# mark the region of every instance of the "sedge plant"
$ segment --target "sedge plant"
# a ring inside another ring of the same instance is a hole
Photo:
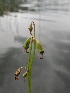
[[[32,89],[31,78],[32,67],[34,60],[35,56],[35,52],[37,48],[39,53],[40,51],[40,54],[43,56],[39,58],[42,59],[43,59],[43,57],[44,49],[42,45],[36,38],[35,24],[33,21],[32,21],[28,29],[29,29],[31,37],[28,38],[24,43],[23,48],[24,46],[24,50],[27,54],[28,52],[28,62],[26,67],[20,67],[15,73],[15,80],[19,80],[18,76],[20,73],[22,68],[26,68],[26,71],[23,75],[24,78],[27,77],[28,83],[28,93],[32,93]],[[32,33],[32,29],[34,32],[34,36]],[[29,53],[27,49],[29,48]]]

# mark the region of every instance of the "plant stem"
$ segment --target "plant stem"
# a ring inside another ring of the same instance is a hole
[[[30,41],[30,45],[29,48],[30,50],[28,56],[28,62],[27,66],[28,70],[27,76],[28,80],[28,87],[29,93],[33,92],[32,91],[31,84],[31,61],[30,54],[31,56],[32,45]]]
[[[30,51],[28,57],[28,62],[27,66],[28,70],[27,76],[28,80],[28,87],[29,93],[33,93],[32,92],[31,79],[31,75],[32,67],[34,61],[34,57],[36,48],[36,43],[34,41],[34,49],[32,51],[32,43],[30,41],[30,46],[29,47]],[[34,29],[34,39],[35,37],[35,25],[33,21]],[[31,54],[31,58],[30,56]]]

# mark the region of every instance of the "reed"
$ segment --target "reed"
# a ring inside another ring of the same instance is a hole
[[[28,83],[28,93],[32,93],[32,88],[31,79],[31,75],[33,63],[34,61],[36,48],[38,48],[38,50],[42,56],[42,57],[39,58],[42,59],[43,59],[43,56],[44,50],[41,44],[36,38],[35,24],[33,21],[32,21],[28,29],[29,29],[31,37],[29,38],[25,41],[23,46],[26,53],[28,53],[28,62],[26,67],[22,67],[17,70],[15,74],[15,80],[19,80],[18,77],[18,76],[20,73],[22,68],[26,68],[26,71],[23,75],[23,77],[27,77]],[[34,36],[32,33],[32,29],[34,32]],[[29,53],[27,50],[29,47]]]

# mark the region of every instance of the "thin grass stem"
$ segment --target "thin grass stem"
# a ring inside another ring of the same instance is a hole
[[[29,50],[30,48],[28,56],[28,62],[27,66],[28,70],[27,76],[28,80],[28,87],[29,93],[32,93],[32,89],[31,80],[31,75],[32,67],[34,60],[35,53],[36,47],[36,43],[34,41],[33,45],[34,43],[34,49],[32,49],[32,44],[30,39],[30,43]],[[35,34],[35,25],[33,21],[34,29],[34,39],[36,35]]]

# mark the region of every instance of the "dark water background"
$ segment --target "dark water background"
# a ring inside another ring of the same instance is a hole
[[[34,21],[36,24],[36,36],[38,40],[42,43],[45,50],[44,57],[44,59],[43,60],[39,59],[39,54],[38,52],[35,56],[35,59],[32,70],[32,93],[70,93],[70,1],[68,0],[47,0],[31,2],[32,1],[28,0],[26,4],[29,4],[24,6],[29,7],[21,10],[20,8],[19,12],[8,12],[2,16],[0,16],[0,93],[27,93],[28,91],[27,82],[27,78],[25,82],[22,76],[22,75],[25,71],[23,70],[20,75],[19,77],[20,79],[19,81],[15,81],[14,76],[15,71],[20,67],[22,66],[26,66],[27,62],[27,55],[24,51],[23,47],[22,47],[24,42],[30,35],[28,29],[28,27],[31,21]],[[32,6],[34,3],[34,7],[32,7]],[[19,6],[23,6],[25,5],[21,5]],[[28,5],[32,5],[30,6]]]

